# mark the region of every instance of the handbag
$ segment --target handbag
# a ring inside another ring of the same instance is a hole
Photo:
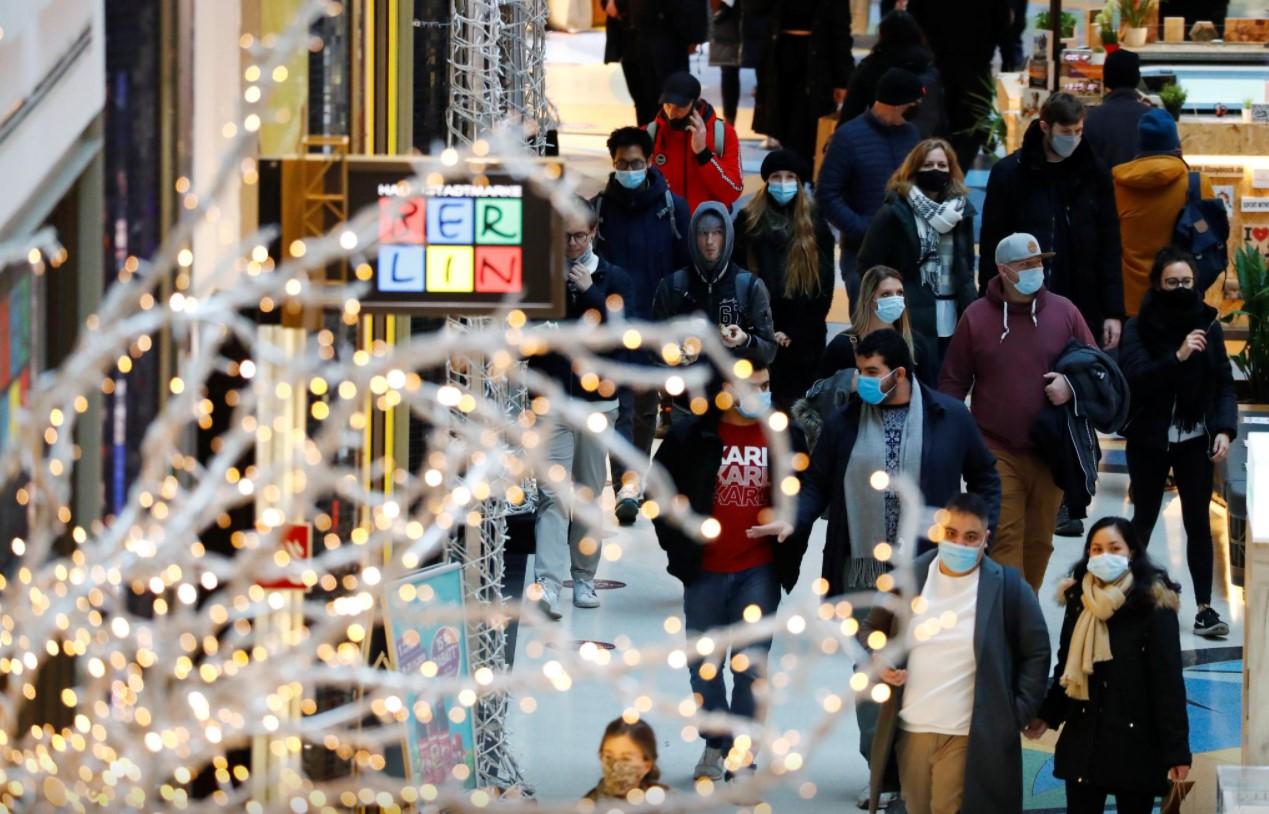
[[[1160,814],[1181,814],[1182,807],[1182,803],[1191,791],[1195,781],[1190,780],[1173,782],[1169,793],[1166,797],[1160,810]]]

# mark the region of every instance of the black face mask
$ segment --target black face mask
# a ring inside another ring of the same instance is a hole
[[[691,120],[691,112],[687,115],[680,118],[669,118],[670,127],[676,130],[686,130]]]
[[[922,170],[917,172],[915,179],[917,186],[928,195],[941,195],[946,189],[950,181],[950,172],[942,170]]]
[[[919,115],[920,109],[920,104],[915,104],[904,109],[902,116],[907,121],[912,121]]]
[[[1193,309],[1198,301],[1198,294],[1193,288],[1177,288],[1172,290],[1160,289],[1155,291],[1154,295],[1157,302],[1166,309],[1179,312],[1183,312]]]

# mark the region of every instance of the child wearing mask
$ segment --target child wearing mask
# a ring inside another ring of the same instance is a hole
[[[584,795],[584,799],[597,802],[605,800],[658,803],[665,799],[666,787],[659,783],[660,771],[656,764],[657,756],[656,736],[651,726],[641,719],[629,724],[624,718],[617,718],[607,725],[598,751],[603,774],[597,785]],[[641,793],[630,796],[636,789]]]

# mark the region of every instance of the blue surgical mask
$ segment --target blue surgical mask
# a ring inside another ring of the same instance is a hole
[[[977,567],[981,556],[981,548],[962,545],[942,540],[938,545],[938,556],[946,570],[955,574],[967,574]]]
[[[1081,141],[1081,136],[1053,134],[1050,138],[1050,145],[1053,152],[1064,159],[1070,157],[1077,149]]]
[[[895,324],[903,314],[906,306],[905,300],[902,295],[892,295],[879,298],[875,301],[875,312],[879,320],[887,324]]]
[[[896,371],[890,373],[880,377],[874,377],[859,375],[857,381],[856,390],[860,397],[867,403],[873,405],[881,404],[893,389],[883,391],[881,383]]]
[[[1038,292],[1044,286],[1044,269],[1041,267],[1022,270],[1018,272],[1019,276],[1019,281],[1013,286],[1017,291],[1025,296],[1029,296]]]
[[[1102,554],[1088,558],[1087,570],[1104,583],[1112,583],[1118,580],[1129,568],[1129,561],[1126,556],[1115,554]]]
[[[640,188],[646,180],[647,174],[647,168],[636,170],[616,170],[614,174],[618,182],[624,187],[631,190]]]
[[[787,205],[798,193],[799,185],[797,181],[773,181],[768,183],[767,188],[768,193],[781,205]]]
[[[772,395],[770,391],[763,391],[736,402],[736,411],[746,419],[755,420],[760,418],[772,409]],[[746,408],[747,403],[753,405],[752,410]]]

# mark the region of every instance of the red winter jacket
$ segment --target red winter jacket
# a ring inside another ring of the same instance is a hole
[[[662,110],[647,128],[654,136],[653,160],[667,181],[672,192],[685,198],[692,213],[704,201],[717,201],[729,208],[741,195],[743,188],[739,141],[733,127],[722,120],[708,103],[698,100],[697,109],[705,125],[706,135],[706,150],[699,154],[692,155],[690,133],[673,128]],[[723,145],[717,145],[717,134],[721,127]]]

